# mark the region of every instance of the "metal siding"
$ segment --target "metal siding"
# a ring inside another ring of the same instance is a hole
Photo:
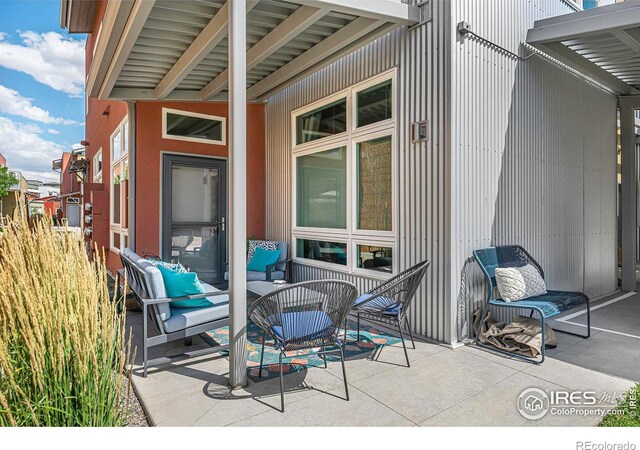
[[[469,259],[474,248],[511,243],[523,245],[543,265],[549,288],[584,291],[593,298],[616,290],[616,98],[546,59],[536,56],[522,62],[472,38],[460,40],[456,35],[452,41],[452,140],[452,214],[452,290],[458,290],[457,304],[453,305],[458,340],[468,335],[468,316],[485,295],[483,278],[475,263]],[[452,25],[464,20],[469,23],[473,31],[497,44],[524,56],[528,51],[521,45],[535,20],[571,12],[570,7],[562,1],[498,0],[480,3],[474,0],[455,0],[452,4]]]
[[[400,184],[400,214],[398,256],[401,270],[425,259],[430,259],[432,264],[410,312],[412,327],[416,332],[437,340],[450,342],[451,335],[450,324],[447,262],[448,228],[447,220],[448,188],[448,109],[449,53],[449,1],[433,1],[432,21],[411,31],[406,28],[398,29],[321,70],[268,99],[266,108],[267,176],[266,196],[267,200],[267,238],[291,240],[291,111],[320,99],[394,67],[398,67],[398,135],[399,165],[397,179]],[[372,287],[375,282],[361,277],[328,270],[294,264],[294,276],[296,280],[316,278],[342,278],[356,283],[361,292]],[[413,121],[429,119],[429,141],[425,144],[411,144],[410,139],[410,126]]]

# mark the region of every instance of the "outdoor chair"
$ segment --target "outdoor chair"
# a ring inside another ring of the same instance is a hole
[[[476,335],[476,344],[490,348],[495,351],[517,357],[535,364],[541,364],[545,358],[545,320],[578,306],[585,305],[587,314],[587,335],[559,330],[555,330],[584,338],[590,338],[590,299],[583,293],[577,292],[548,290],[546,294],[515,301],[507,302],[496,296],[498,292],[495,274],[496,268],[522,267],[526,265],[533,265],[544,280],[544,271],[538,262],[522,247],[518,245],[508,245],[474,250],[473,254],[485,276],[488,288],[486,306],[516,310],[527,310],[532,318],[535,311],[539,315],[541,322],[542,343],[540,360],[515,353],[509,352],[490,346],[482,344],[479,340],[479,330],[474,330]],[[484,317],[484,306],[481,316]]]
[[[229,301],[228,294],[204,283],[205,293],[181,297],[167,297],[164,281],[160,270],[150,261],[139,256],[127,247],[120,255],[123,267],[118,273],[118,278],[125,279],[143,313],[143,328],[142,332],[143,346],[143,377],[147,377],[148,367],[171,363],[182,359],[228,350],[228,345],[214,347],[188,352],[178,355],[148,360],[148,348],[160,345],[183,338],[189,346],[192,336],[229,325]],[[175,308],[170,305],[172,301],[193,299],[205,297],[213,303],[211,306],[194,308]],[[154,336],[149,336],[148,330],[149,316],[160,333]],[[116,279],[116,286],[120,286],[120,279]]]
[[[264,281],[283,280],[288,281],[289,272],[288,243],[283,241],[250,240],[248,243],[247,266],[249,264],[254,252],[257,247],[280,250],[278,261],[276,263],[267,266],[265,272],[247,270],[247,281]],[[224,279],[228,281],[228,272],[225,272]]]
[[[286,352],[307,349],[321,349],[316,352],[324,359],[325,369],[327,365],[326,354],[339,353],[341,361],[346,398],[348,402],[349,397],[344,360],[344,346],[338,337],[339,327],[345,320],[355,301],[357,294],[356,286],[344,281],[334,280],[304,281],[278,289],[256,300],[251,307],[248,314],[250,319],[263,330],[263,337],[259,376],[262,374],[265,344],[268,334],[274,342],[273,347],[280,351],[279,358],[281,402],[281,411],[284,412],[284,381],[282,360],[293,356],[287,356]]]
[[[195,254],[182,253],[178,259],[178,262],[191,271],[196,272],[202,282],[211,282],[216,283],[219,277],[218,270],[219,266],[218,261],[218,238],[212,238],[204,241],[201,247],[195,247]]]
[[[399,332],[402,343],[407,364],[410,368],[410,363],[402,329],[404,325],[411,338],[413,349],[416,349],[407,313],[416,292],[430,264],[429,259],[411,267],[362,295],[356,300],[355,305],[351,313],[357,315],[357,339],[360,340],[360,321],[361,317],[368,320],[396,326]],[[346,324],[345,326],[345,341],[346,339]]]

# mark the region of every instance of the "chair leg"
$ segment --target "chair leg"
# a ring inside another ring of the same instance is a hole
[[[397,323],[399,332],[402,342],[405,355],[407,363],[407,367],[410,367],[410,364],[407,350],[404,338],[402,331],[402,327],[400,322],[398,319]]]
[[[263,365],[264,353],[266,338],[266,332],[264,332],[263,335],[262,343],[261,356],[260,363],[259,372],[258,376],[261,377],[262,375]]]
[[[147,343],[148,325],[148,317],[147,306],[143,304],[143,377],[146,378],[148,370],[148,347]]]
[[[341,362],[343,374],[343,379],[345,388],[346,400],[349,401],[349,395],[347,379],[346,375],[345,360],[345,354],[344,349],[341,345],[340,350],[341,358]]]
[[[358,312],[357,317],[357,330],[356,339],[359,343],[360,341],[360,315]]]
[[[410,325],[409,320],[407,316],[405,316],[405,319],[406,327],[409,333],[411,340],[413,349],[417,349],[416,348]]]
[[[321,357],[323,358],[324,362],[324,368],[326,369],[328,367],[327,364],[327,357],[325,351],[326,350],[324,346],[322,347],[321,348]]]
[[[587,334],[586,338],[590,338],[591,332],[591,327],[590,308],[590,302],[587,302]]]
[[[280,380],[281,400],[281,412],[284,413],[284,379],[283,375],[282,356],[282,352],[280,352],[279,358],[280,376]]]

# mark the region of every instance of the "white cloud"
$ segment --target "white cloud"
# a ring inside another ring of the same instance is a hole
[[[44,181],[54,181],[59,179],[59,175],[52,171],[51,166],[53,160],[61,157],[64,147],[54,142],[48,141],[39,136],[39,127],[21,124],[4,117],[0,117],[0,152],[7,160],[7,164],[10,169],[20,171],[27,179],[40,179]]]
[[[55,32],[38,33],[29,31],[19,33],[23,44],[13,44],[6,41],[6,34],[0,34],[0,66],[29,74],[39,82],[49,86],[56,90],[75,96],[82,96],[84,89],[84,41],[74,39]]]
[[[49,112],[32,104],[30,98],[22,97],[19,92],[0,85],[0,112],[22,117],[47,124],[78,125],[78,121],[56,117],[52,117]]]
[[[49,134],[58,135],[61,133],[57,130],[55,129],[48,129],[47,131]]]

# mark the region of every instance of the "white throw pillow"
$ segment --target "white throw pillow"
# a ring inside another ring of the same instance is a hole
[[[527,298],[547,294],[545,283],[538,270],[535,266],[529,264],[522,267],[504,268],[496,268],[495,271],[496,284],[502,299],[507,302],[522,300]]]

